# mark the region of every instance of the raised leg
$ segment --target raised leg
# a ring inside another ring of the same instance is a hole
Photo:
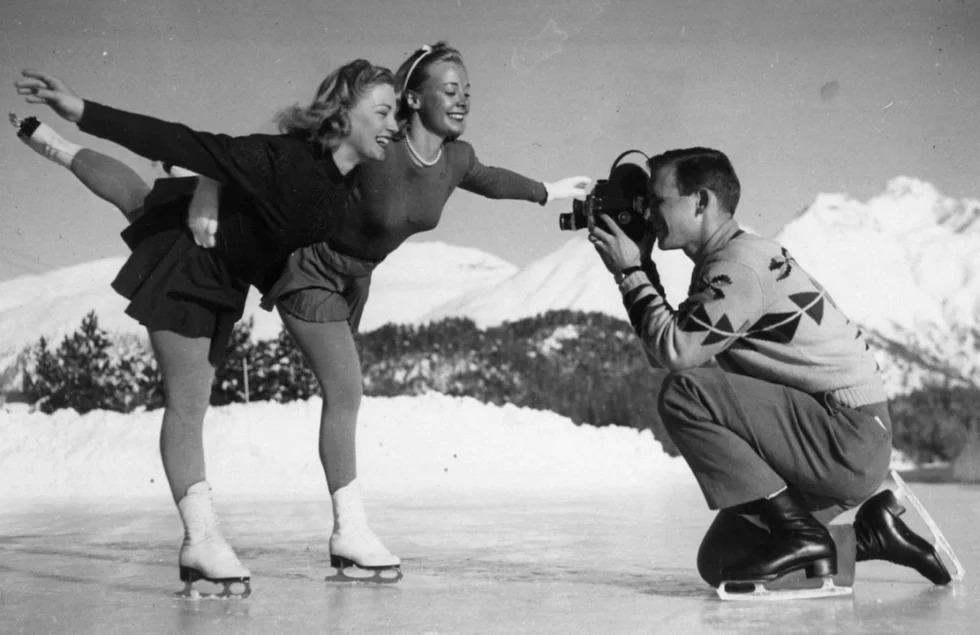
[[[17,130],[17,136],[29,147],[42,156],[70,170],[93,194],[116,206],[131,223],[142,214],[144,201],[151,188],[132,168],[112,157],[80,146],[65,139],[54,130],[33,117],[22,120],[11,112],[10,120]]]

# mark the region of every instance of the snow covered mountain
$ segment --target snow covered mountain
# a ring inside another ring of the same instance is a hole
[[[980,386],[980,263],[980,200],[946,198],[931,184],[909,177],[892,178],[883,193],[863,203],[841,195],[822,195],[776,236],[803,267],[824,284],[849,317],[866,327],[879,351],[888,386],[895,392],[918,388],[925,380],[947,378]]]
[[[43,335],[54,343],[77,329],[84,315],[95,309],[101,326],[114,333],[144,334],[141,326],[124,313],[126,301],[111,289],[110,283],[123,263],[124,258],[109,258],[36,275],[22,277],[0,282],[0,372],[9,365],[20,351]],[[515,266],[480,250],[434,243],[408,243],[395,252],[378,267],[372,280],[371,297],[362,319],[361,329],[371,330],[387,322],[413,322],[430,310],[462,292],[494,284],[514,274],[518,270]],[[258,306],[259,299],[254,291],[249,297],[245,315],[255,317],[254,336],[261,339],[276,337],[282,327],[277,313],[263,311]]]
[[[533,262],[523,269],[489,289],[476,289],[462,294],[425,314],[423,321],[432,321],[451,316],[467,316],[482,327],[494,326],[504,322],[532,316],[554,309],[565,309],[600,312],[626,320],[626,314],[619,291],[584,232],[576,235],[561,248]],[[658,264],[668,298],[675,306],[685,298],[693,264],[680,252],[659,253]]]
[[[810,273],[827,285],[842,308],[855,320],[886,333],[895,334],[928,325],[947,327],[958,324],[975,324],[980,313],[980,200],[956,200],[942,196],[932,184],[906,177],[891,180],[882,194],[862,203],[839,194],[818,196],[812,205],[783,229],[776,237]]]

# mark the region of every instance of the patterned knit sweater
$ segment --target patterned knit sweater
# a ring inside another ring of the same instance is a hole
[[[793,387],[811,394],[829,392],[843,405],[853,407],[887,401],[878,366],[861,330],[845,316],[824,288],[805,271],[779,243],[743,232],[734,220],[729,220],[716,231],[696,257],[688,297],[676,311],[669,306],[654,267],[627,276],[619,285],[631,323],[641,339],[650,362],[661,369],[676,370],[698,367],[713,358],[723,370]]]

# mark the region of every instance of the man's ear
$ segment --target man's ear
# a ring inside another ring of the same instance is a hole
[[[708,208],[710,201],[710,192],[706,189],[703,188],[698,190],[697,195],[697,204],[700,211],[704,211]]]

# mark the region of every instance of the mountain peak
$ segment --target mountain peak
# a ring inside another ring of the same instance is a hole
[[[933,230],[939,228],[958,234],[967,233],[980,233],[980,199],[956,199],[943,195],[933,184],[913,177],[899,176],[888,181],[883,192],[871,198],[866,202],[860,202],[842,193],[819,194],[811,205],[804,209],[790,224],[800,221],[812,223],[838,231],[874,231],[894,236]]]

